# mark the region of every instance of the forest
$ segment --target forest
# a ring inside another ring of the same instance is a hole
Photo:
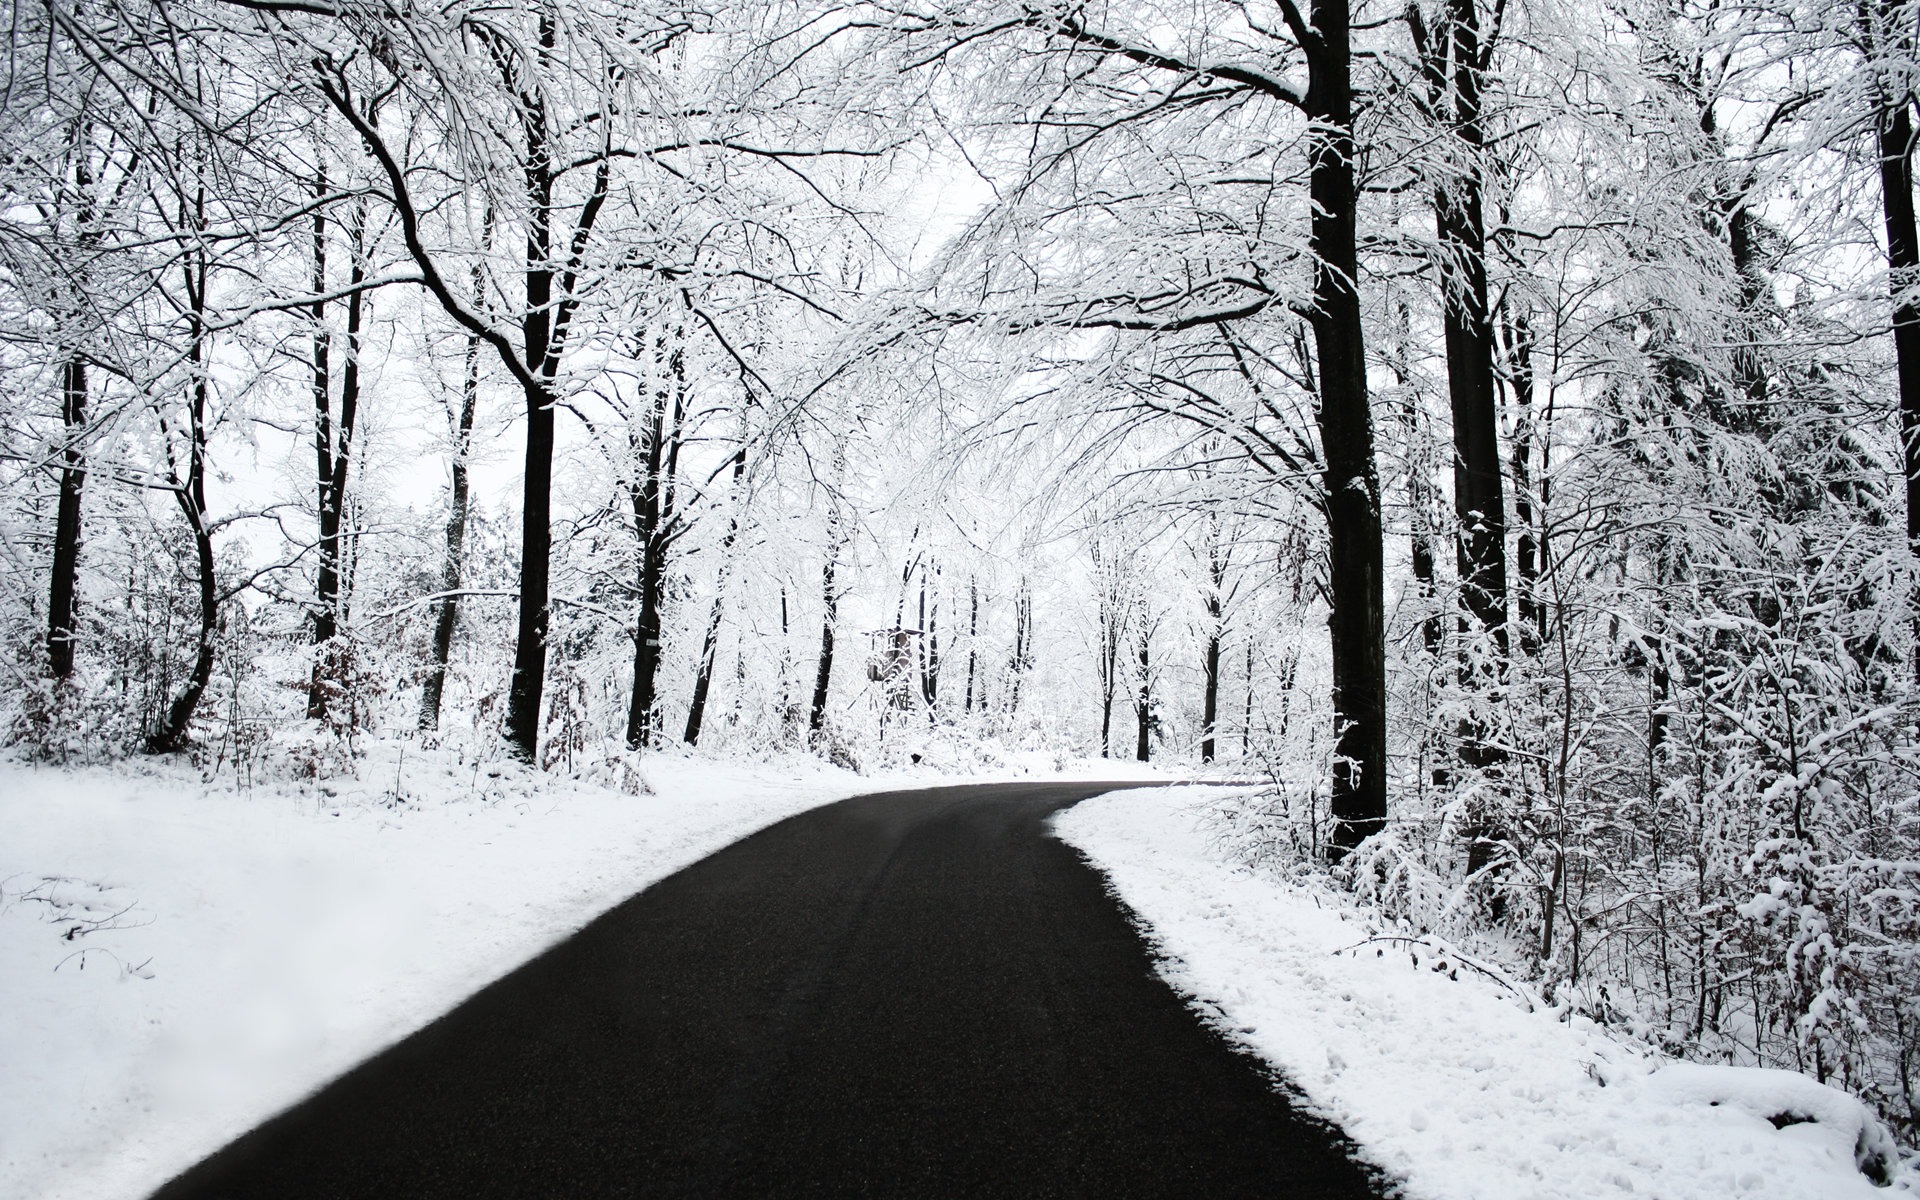
[[[1684,1058],[1796,1069],[1860,1095],[1910,1144],[1920,1132],[1920,251],[1913,190],[1920,6],[1905,0],[871,0],[11,0],[0,125],[0,735],[13,754],[52,764],[183,758],[206,776],[348,777],[376,743],[623,785],[646,756],[812,754],[851,769],[983,770],[1018,753],[1147,761],[1266,785],[1219,805],[1213,831],[1246,859],[1331,875],[1400,927],[1470,945],[1589,1019]]]

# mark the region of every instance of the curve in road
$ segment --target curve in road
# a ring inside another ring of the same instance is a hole
[[[1349,1198],[1384,1195],[1389,1186],[1356,1162],[1339,1132],[1301,1113],[1259,1065],[1203,1026],[1153,970],[1150,953],[1096,871],[1044,829],[1052,812],[1122,784],[1038,783],[955,787],[866,796],[809,811],[748,837],[620,904],[572,937],[170,1182],[155,1200],[248,1200],[668,1196],[1143,1196]]]

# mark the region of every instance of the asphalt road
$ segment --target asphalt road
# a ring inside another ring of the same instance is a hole
[[[1298,1113],[1255,1063],[1202,1026],[1153,971],[1149,953],[1097,873],[1043,830],[1048,814],[1115,784],[1030,784],[957,787],[862,797],[799,815],[732,846],[627,900],[586,929],[169,1183],[156,1197],[249,1200],[664,1196],[1362,1197],[1383,1195],[1337,1132]]]

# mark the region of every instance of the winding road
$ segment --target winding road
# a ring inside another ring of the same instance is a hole
[[[1382,1196],[1388,1186],[1355,1163],[1340,1133],[1296,1110],[1258,1065],[1203,1026],[1152,969],[1151,955],[1096,871],[1044,830],[1049,814],[1118,784],[1033,783],[953,787],[865,796],[810,811],[763,830],[628,899],[567,940],[180,1176],[155,1194],[163,1200],[668,1197],[1261,1196],[1293,1200]]]

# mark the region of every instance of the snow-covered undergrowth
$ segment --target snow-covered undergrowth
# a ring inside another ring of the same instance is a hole
[[[394,744],[373,744],[354,777],[295,789],[204,784],[187,768],[136,764],[72,771],[0,764],[0,1149],[0,1197],[95,1200],[138,1195],[379,1048],[397,1040],[635,891],[760,827],[828,800],[891,786],[926,786],[928,778],[860,778],[804,758],[745,767],[650,755],[640,769],[653,794],[637,795]]]
[[[1082,803],[1055,819],[1055,832],[1100,868],[1155,942],[1166,978],[1226,1034],[1287,1075],[1317,1111],[1346,1129],[1369,1159],[1405,1182],[1409,1197],[1485,1200],[1651,1196],[1666,1200],[1839,1200],[1889,1195],[1861,1172],[1862,1164],[1888,1172],[1895,1195],[1920,1191],[1913,1165],[1899,1166],[1891,1139],[1858,1100],[1791,1072],[1675,1063],[1619,1041],[1583,1017],[1556,1012],[1511,983],[1427,945],[1374,937],[1346,897],[1232,861],[1204,830],[1200,810],[1218,793],[1188,788],[1115,794]]]

